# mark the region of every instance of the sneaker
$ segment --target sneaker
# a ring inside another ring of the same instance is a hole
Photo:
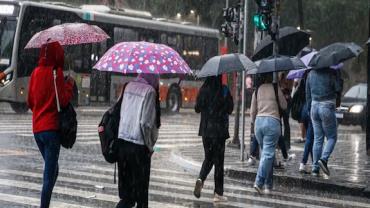
[[[262,194],[262,190],[261,187],[260,187],[256,184],[253,186],[254,188],[258,193],[258,194]]]
[[[198,198],[200,198],[201,195],[201,191],[203,187],[203,183],[201,179],[197,179],[194,190],[194,192],[193,192],[195,197]]]
[[[310,172],[309,166],[306,164],[300,163],[299,170],[300,174],[301,173],[309,174]]]
[[[215,193],[214,198],[214,202],[218,203],[219,202],[224,202],[228,201],[227,197],[222,195],[217,195],[219,194]]]
[[[319,177],[319,171],[313,171],[312,170],[311,175],[315,177]]]
[[[296,143],[305,143],[305,138],[301,138],[297,140]]]
[[[248,166],[252,166],[256,164],[256,158],[252,156],[249,156],[247,163]]]
[[[318,161],[318,163],[320,167],[327,176],[330,176],[330,174],[329,170],[327,166],[327,162],[321,159]]]
[[[269,188],[265,188],[264,190],[264,194],[269,195],[271,194],[272,190]]]

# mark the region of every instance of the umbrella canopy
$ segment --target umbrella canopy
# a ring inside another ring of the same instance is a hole
[[[244,55],[235,53],[236,54],[229,54],[218,56],[213,57],[207,61],[200,71],[197,75],[197,77],[201,77],[216,76],[224,73],[228,73],[236,71],[251,70],[255,68],[257,68],[256,64]]]
[[[305,68],[301,69],[292,70],[288,73],[287,78],[287,79],[291,79],[302,78],[306,70],[313,68],[308,66],[308,65],[310,61],[317,52],[318,51],[313,51],[309,53],[300,58],[301,60],[306,66]]]
[[[366,43],[366,44],[370,44],[370,37],[367,42]]]
[[[306,68],[305,64],[297,57],[278,56],[276,57],[270,57],[266,59],[256,62],[258,69],[250,70],[246,73],[249,74],[256,74],[267,73],[272,72],[287,71],[295,69],[301,69]]]
[[[340,63],[350,59],[358,56],[363,50],[361,47],[354,43],[353,42],[349,43],[343,43],[337,42],[339,43],[334,43],[323,48],[318,51],[311,60],[308,65],[315,69],[326,68],[334,65],[338,65]]]
[[[187,74],[192,72],[189,66],[175,50],[165,45],[146,42],[122,42],[115,45],[107,51],[93,67],[101,71],[117,72],[125,74],[130,73],[138,73],[171,74]]]
[[[279,54],[287,56],[295,56],[299,52],[306,46],[309,45],[310,39],[310,34],[304,31],[299,30],[293,27],[284,27],[279,30],[279,41],[278,39]],[[260,43],[256,47],[254,55],[253,55],[251,60],[256,61],[273,55],[273,42],[270,36],[266,36],[266,37],[262,39]]]
[[[109,37],[102,29],[95,25],[91,25],[83,23],[64,23],[66,24],[57,25],[36,33],[27,44],[24,48],[41,48],[42,45],[48,42],[54,42],[58,41],[62,45],[72,45],[88,43],[100,42],[105,40],[109,38]]]

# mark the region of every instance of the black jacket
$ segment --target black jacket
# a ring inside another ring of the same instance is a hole
[[[201,113],[201,118],[199,130],[199,136],[215,138],[222,138],[226,139],[230,137],[229,132],[229,116],[233,110],[233,100],[229,90],[227,86],[222,86],[222,92],[218,93],[212,92],[213,88],[206,88],[202,87],[199,92],[196,101],[195,110],[197,113]]]

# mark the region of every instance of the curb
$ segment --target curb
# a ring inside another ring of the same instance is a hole
[[[348,184],[339,182],[334,183],[329,180],[326,180],[321,178],[316,179],[310,176],[306,177],[298,177],[286,175],[282,175],[279,171],[275,171],[273,180],[276,185],[281,186],[296,188],[307,189],[326,192],[349,195],[354,196],[365,197],[370,198],[370,188],[365,185]],[[201,163],[185,157],[177,150],[173,150],[171,153],[171,161],[177,164],[189,172],[199,173],[201,167]],[[256,171],[250,171],[228,167],[226,165],[225,170],[225,176],[236,179],[241,180],[245,180],[254,181],[256,176]]]
[[[298,177],[286,175],[281,175],[278,171],[274,171],[273,179],[275,184],[289,187],[293,187],[298,188],[315,190],[340,194],[344,194],[348,195],[364,197],[370,198],[370,187],[366,187],[365,185],[358,185],[354,184],[352,185],[344,183],[338,182],[333,183],[328,180],[321,179],[316,179],[311,176],[307,177]],[[225,168],[225,175],[231,178],[254,181],[256,176],[256,172],[230,168]]]

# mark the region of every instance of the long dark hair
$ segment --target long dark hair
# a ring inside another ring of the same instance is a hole
[[[160,102],[159,98],[160,96],[159,92],[159,88],[154,89],[156,90],[156,125],[158,129],[160,128],[161,124],[161,113]]]

